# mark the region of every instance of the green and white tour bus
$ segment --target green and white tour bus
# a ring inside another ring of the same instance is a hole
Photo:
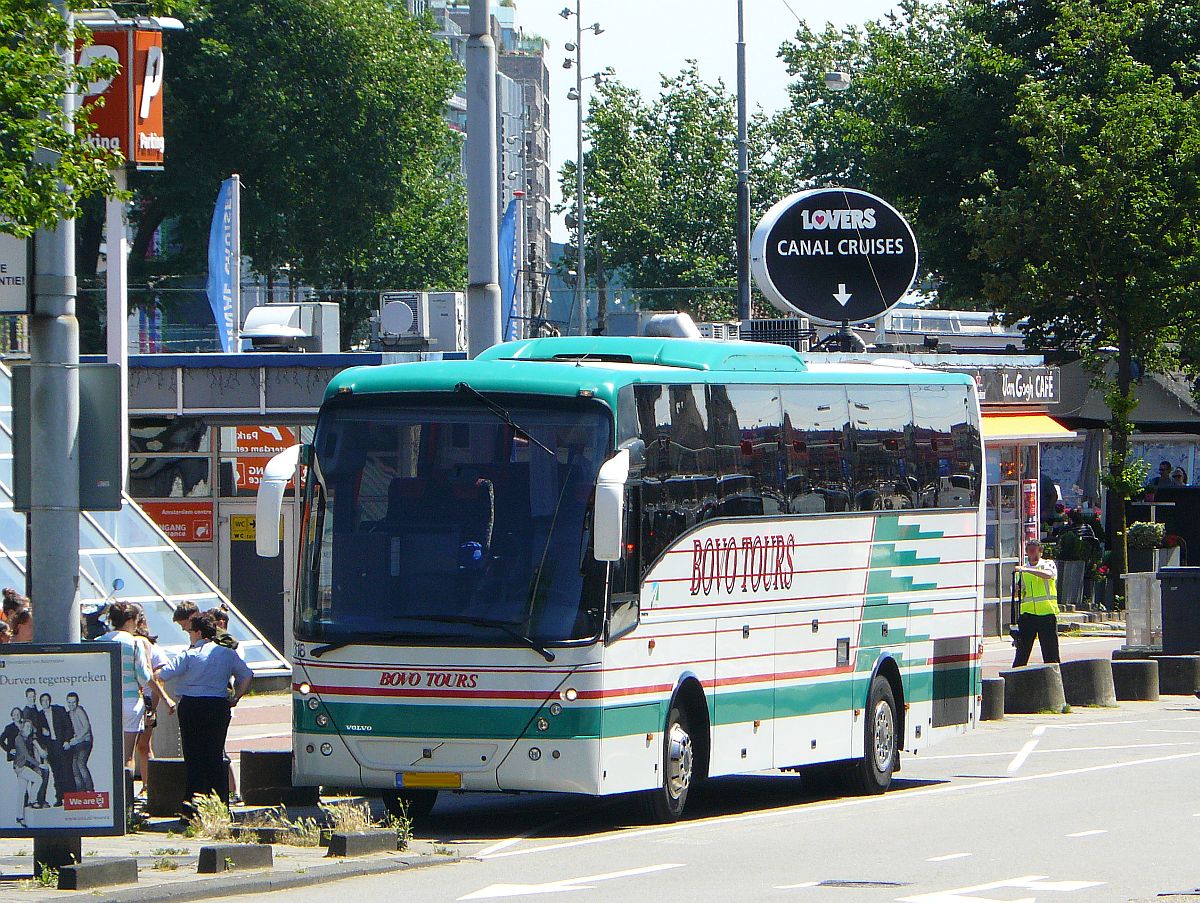
[[[837,772],[863,793],[886,790],[901,754],[974,726],[980,700],[984,472],[975,386],[969,377],[904,365],[819,363],[781,345],[680,339],[579,337],[499,344],[470,361],[426,362],[345,370],[328,387],[311,446],[285,451],[267,468],[259,498],[258,523],[273,523],[297,462],[306,465],[302,550],[294,615],[294,780],[301,785],[323,784],[382,792],[389,805],[427,812],[438,791],[555,791],[600,795],[638,792],[652,820],[677,820],[697,779],[769,768]],[[260,554],[278,554],[275,531],[259,529]]]

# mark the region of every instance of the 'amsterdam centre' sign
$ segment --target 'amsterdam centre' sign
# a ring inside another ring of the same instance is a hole
[[[817,323],[832,325],[873,321],[895,305],[909,288],[917,273],[918,251],[915,237],[907,221],[890,204],[866,192],[847,188],[829,188],[796,193],[774,205],[761,220],[751,240],[751,266],[756,283],[771,303],[785,314],[806,316]]]

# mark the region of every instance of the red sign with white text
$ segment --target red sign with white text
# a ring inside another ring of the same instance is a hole
[[[176,502],[140,502],[142,507],[169,538],[176,542],[213,542],[214,509],[211,501],[183,501]]]
[[[120,151],[128,162],[136,164],[139,169],[161,169],[164,161],[165,143],[163,123],[163,83],[164,61],[161,32],[156,30],[125,29],[93,32],[91,46],[79,48],[79,64],[87,64],[101,58],[113,60],[121,67],[115,79],[90,83],[86,88],[85,103],[90,105],[89,120],[97,127],[88,140],[107,149]]]
[[[239,455],[235,460],[236,483],[239,490],[257,490],[260,486],[264,469],[272,456],[298,443],[298,438],[295,430],[287,427],[255,426],[238,426],[236,430],[236,447],[239,452],[249,452],[248,456]],[[290,481],[288,485],[292,486],[294,481]]]

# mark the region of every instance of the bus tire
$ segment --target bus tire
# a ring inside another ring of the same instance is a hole
[[[851,785],[856,792],[864,795],[881,794],[888,789],[898,762],[898,739],[896,733],[898,722],[895,699],[890,682],[884,676],[876,675],[872,682],[865,711],[864,738],[864,757],[854,763],[850,773]]]
[[[652,823],[665,824],[678,821],[683,814],[689,791],[695,777],[695,747],[692,737],[692,720],[688,711],[677,700],[672,702],[664,730],[662,782],[661,787],[640,794],[646,820]]]
[[[388,813],[397,818],[407,818],[411,820],[424,819],[430,816],[436,802],[438,794],[437,789],[408,789],[410,790],[384,792],[382,796],[383,802]]]

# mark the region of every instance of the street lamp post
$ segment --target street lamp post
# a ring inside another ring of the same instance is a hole
[[[591,31],[597,36],[604,31],[597,22],[586,28],[582,26],[581,13],[581,0],[576,0],[575,11],[565,7],[560,14],[565,20],[574,14],[576,21],[576,42],[566,44],[566,49],[575,53],[574,60],[567,58],[564,63],[564,68],[571,68],[573,62],[576,72],[576,87],[568,93],[568,98],[577,101],[577,192],[576,231],[577,263],[576,304],[580,335],[587,335],[586,252],[583,139],[583,123],[584,101],[583,97],[582,38],[583,31]],[[604,73],[597,73],[586,77],[595,79],[598,84]]]
[[[750,236],[750,205],[747,134],[746,66],[744,32],[743,0],[738,0],[737,11],[738,27],[737,56],[737,223],[736,250],[737,256],[737,307],[739,320],[744,321],[752,317],[750,286],[749,242]]]

